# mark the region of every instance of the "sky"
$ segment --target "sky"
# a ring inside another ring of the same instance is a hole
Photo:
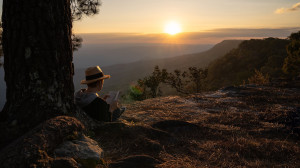
[[[82,20],[73,22],[73,33],[78,34],[84,39],[84,44],[91,43],[182,43],[201,44],[199,43],[213,44],[226,39],[243,39],[273,37],[284,38],[288,37],[292,32],[296,32],[300,30],[300,0],[102,0],[99,14],[93,16],[85,17]],[[165,26],[170,21],[177,22],[180,26],[182,32],[173,36],[164,33]],[[2,7],[2,0],[0,0],[0,4]]]
[[[152,34],[163,33],[165,24],[171,21],[175,21],[179,23],[183,32],[201,32],[224,29],[276,29],[300,27],[300,0],[102,0],[102,4],[99,14],[91,17],[85,17],[80,21],[76,21],[73,26],[74,33],[131,33]]]

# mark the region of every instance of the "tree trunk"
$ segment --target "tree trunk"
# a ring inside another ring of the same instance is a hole
[[[73,84],[72,47],[71,37],[72,25],[72,21],[70,7],[70,0],[28,0],[24,1],[16,0],[3,0],[3,12],[2,16],[3,28],[3,43],[4,61],[5,79],[7,87],[6,95],[7,101],[2,112],[2,119],[4,118],[7,125],[6,130],[10,130],[10,135],[6,140],[15,138],[41,122],[54,116],[68,114],[74,110],[73,100],[74,88]]]

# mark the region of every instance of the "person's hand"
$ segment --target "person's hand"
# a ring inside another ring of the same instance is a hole
[[[110,105],[110,110],[108,111],[112,112],[118,108],[118,101],[113,101]]]
[[[106,101],[106,99],[110,97],[110,95],[104,95],[103,99]]]

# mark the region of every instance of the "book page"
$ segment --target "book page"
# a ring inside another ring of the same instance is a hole
[[[110,104],[113,102],[118,100],[119,98],[120,91],[109,91],[108,95],[110,96],[106,99],[106,101],[109,105]]]

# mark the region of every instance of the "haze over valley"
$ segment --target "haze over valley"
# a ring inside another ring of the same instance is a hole
[[[192,53],[202,52],[211,48],[214,44],[158,44],[140,43],[138,44],[134,43],[130,43],[100,44],[90,43],[89,38],[87,43],[83,43],[81,48],[79,48],[79,51],[74,52],[74,56],[73,60],[75,67],[75,71],[74,80],[75,90],[80,89],[80,80],[84,79],[84,71],[87,67],[99,65],[103,69],[105,73],[112,74],[115,78],[122,77],[122,74],[120,74],[119,68],[115,69],[110,69],[109,66],[120,64],[125,64],[140,61],[152,60],[164,58],[169,58],[180,55]],[[3,67],[0,67],[0,98],[0,109],[2,109],[5,103],[6,91],[6,87],[4,79],[4,71]],[[105,86],[110,86],[109,81]],[[116,73],[120,75],[115,76]],[[148,70],[152,70],[152,66],[151,68]],[[83,40],[85,41],[85,37]]]
[[[163,57],[155,59],[147,60],[142,60],[130,63],[126,63],[107,66],[102,67],[102,70],[112,76],[110,79],[105,81],[105,85],[103,89],[104,92],[111,90],[120,90],[126,92],[126,89],[129,89],[129,86],[138,79],[150,74],[153,70],[154,66],[158,65],[159,67],[168,69],[169,70],[182,69],[186,69],[191,66],[200,67],[206,67],[211,61],[224,55],[231,50],[235,48],[240,44],[241,40],[227,40],[217,44],[212,48],[202,52],[196,52],[188,54],[180,55],[165,58]],[[80,89],[80,80],[84,79],[84,68],[76,68],[75,71],[74,81],[75,89]]]
[[[106,81],[104,91],[121,89],[126,90],[132,82],[151,73],[155,65],[172,70],[175,68],[186,68],[190,66],[198,66],[203,67],[208,65],[210,61],[224,55],[238,45],[239,41],[234,39],[238,39],[242,40],[254,38],[259,39],[270,37],[286,38],[292,32],[296,31],[300,27],[291,27],[289,28],[267,29],[217,29],[204,32],[190,32],[180,33],[175,36],[170,36],[166,34],[149,34],[127,33],[114,33],[84,34],[78,34],[78,36],[83,38],[82,47],[74,53],[73,61],[75,66],[74,84],[76,91],[84,86],[80,85],[80,80],[84,79],[84,71],[86,67],[98,65],[103,69],[105,73],[113,75],[111,79]],[[2,66],[0,69],[0,109],[2,109],[5,102],[6,86],[4,80],[4,71]],[[213,48],[214,45],[220,43],[222,47],[218,45]],[[223,40],[230,40],[223,42]]]
[[[83,43],[82,47],[76,52],[74,52],[74,60],[75,68],[85,68],[91,66],[99,65],[101,67],[113,65],[117,64],[121,64],[139,61],[164,58],[168,58],[176,56],[185,54],[201,52],[207,50],[213,46],[212,44],[202,44],[198,45],[184,44],[146,44],[148,43],[140,44],[85,44]]]

